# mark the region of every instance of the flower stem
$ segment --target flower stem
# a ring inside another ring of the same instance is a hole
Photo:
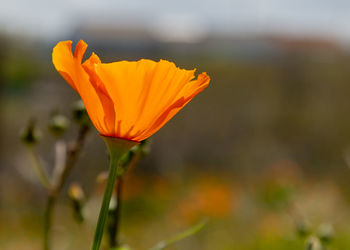
[[[116,179],[123,171],[118,171],[119,164],[121,159],[123,155],[127,152],[134,146],[138,144],[138,142],[130,141],[122,139],[111,137],[101,136],[104,140],[108,149],[110,157],[110,166],[109,173],[101,207],[96,228],[95,233],[93,244],[91,250],[100,250],[100,247],[102,240],[104,230],[108,214],[110,201],[112,196],[114,186]]]
[[[118,158],[114,157],[111,156],[110,163],[110,168],[106,187],[100,212],[96,229],[92,249],[95,250],[99,250],[99,248],[101,244],[104,228],[106,221],[108,213],[109,205],[113,191],[114,184],[117,176],[117,171],[119,160]]]

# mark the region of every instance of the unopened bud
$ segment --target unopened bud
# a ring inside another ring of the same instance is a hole
[[[37,128],[36,123],[34,119],[31,119],[28,124],[26,128],[21,131],[20,136],[21,139],[23,143],[29,146],[33,146],[38,143],[41,138],[42,135],[40,130]]]
[[[150,150],[150,141],[151,140],[147,139],[134,146],[125,154],[121,157],[120,164],[121,167],[118,170],[118,176],[122,176],[125,172],[133,160],[138,159],[138,160],[148,154]]]
[[[310,236],[306,242],[306,248],[304,249],[309,250],[320,250],[322,249],[322,245],[320,241],[317,237],[313,236]]]
[[[326,244],[329,243],[333,240],[334,236],[334,229],[332,225],[328,224],[322,224],[319,229],[319,237],[322,242]]]
[[[298,220],[297,227],[297,231],[299,235],[299,236],[304,237],[305,237],[311,233],[311,227],[310,223],[306,220],[300,220],[299,222]]]
[[[49,123],[49,129],[52,134],[58,137],[62,136],[66,130],[69,124],[69,122],[67,118],[63,115],[56,112],[51,117]]]
[[[109,211],[113,213],[113,212],[117,207],[117,200],[115,196],[112,196],[112,197],[109,204]]]
[[[74,218],[80,223],[84,220],[83,209],[84,204],[85,200],[85,196],[83,190],[79,184],[77,183],[72,183],[69,188],[68,193],[70,200],[71,198],[72,204]]]
[[[149,154],[151,150],[151,141],[152,143],[151,139],[147,139],[142,141],[141,141],[139,145],[140,149],[141,156],[145,156]]]
[[[120,161],[120,165],[122,169],[123,167],[125,170],[130,163],[137,151],[137,148],[135,148],[139,145],[135,146],[131,149],[125,154],[121,157]]]
[[[68,192],[69,196],[72,200],[83,201],[84,201],[85,197],[82,187],[77,183],[72,183],[69,188]]]
[[[108,172],[106,171],[99,173],[96,178],[97,185],[98,184],[102,184],[106,182],[108,178]]]
[[[84,126],[89,126],[90,122],[90,120],[87,113],[86,109],[83,102],[80,100],[74,103],[72,108],[73,110],[73,118],[75,122],[79,125]]]

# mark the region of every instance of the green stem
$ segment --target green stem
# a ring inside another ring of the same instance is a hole
[[[94,250],[99,250],[99,248],[101,244],[104,228],[106,222],[108,211],[109,205],[113,191],[114,184],[117,176],[117,171],[119,160],[121,158],[113,157],[111,155],[110,164],[110,168],[107,182],[105,191],[101,208],[95,233],[94,240],[92,248]]]
[[[99,215],[96,229],[93,244],[91,250],[100,250],[100,247],[102,240],[104,230],[108,213],[110,201],[112,196],[115,181],[118,175],[118,166],[123,155],[127,152],[134,146],[138,144],[137,142],[111,137],[100,136],[104,139],[110,155],[110,168],[104,195]],[[123,173],[121,170],[119,173]]]

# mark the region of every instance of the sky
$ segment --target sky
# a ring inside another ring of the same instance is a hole
[[[107,25],[111,27],[144,27],[149,28],[164,39],[197,39],[211,31],[233,34],[255,34],[280,33],[294,35],[310,35],[323,36],[337,39],[341,41],[350,42],[350,1],[346,0],[217,0],[178,0],[174,1],[160,0],[9,0],[0,0],[0,30],[12,33],[26,34],[47,39],[63,39],[82,24],[89,26]]]

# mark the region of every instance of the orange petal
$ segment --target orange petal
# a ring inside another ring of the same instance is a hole
[[[104,135],[111,136],[115,135],[114,134],[115,122],[115,110],[114,103],[112,99],[107,91],[105,86],[104,84],[99,78],[95,71],[96,64],[102,63],[101,62],[98,56],[94,53],[82,64],[82,65],[84,69],[87,73],[90,73],[89,78],[90,82],[94,88],[99,98],[104,110],[104,121],[106,129],[109,132],[105,132]]]
[[[146,132],[135,139],[139,140],[143,140],[147,138],[159,130],[163,126],[175,115],[190,101],[194,98],[193,97],[199,93],[206,88],[209,84],[210,79],[208,75],[204,72],[199,75],[197,79],[186,84],[182,91],[177,94],[178,99],[173,102],[172,104],[167,107],[157,119],[149,128]]]
[[[84,67],[90,76],[90,79],[96,79],[96,86],[104,85],[104,90],[113,100],[115,107],[115,136],[120,137],[127,137],[133,140],[133,137],[140,136],[143,132],[148,131],[155,122],[173,103],[178,94],[184,87],[194,76],[194,70],[184,70],[180,69],[173,63],[163,60],[157,63],[150,60],[143,59],[136,62],[130,62],[124,61],[106,64],[99,63]]]
[[[81,62],[87,46],[85,42],[79,41],[77,45],[73,56],[71,48],[72,41],[64,41],[58,43],[54,48],[52,54],[52,60],[54,65],[56,69],[69,84],[78,92],[82,99],[84,103],[91,120],[94,124],[97,129],[102,133],[107,131],[104,120],[104,111],[100,100],[94,88],[91,84],[87,75],[81,65]]]

